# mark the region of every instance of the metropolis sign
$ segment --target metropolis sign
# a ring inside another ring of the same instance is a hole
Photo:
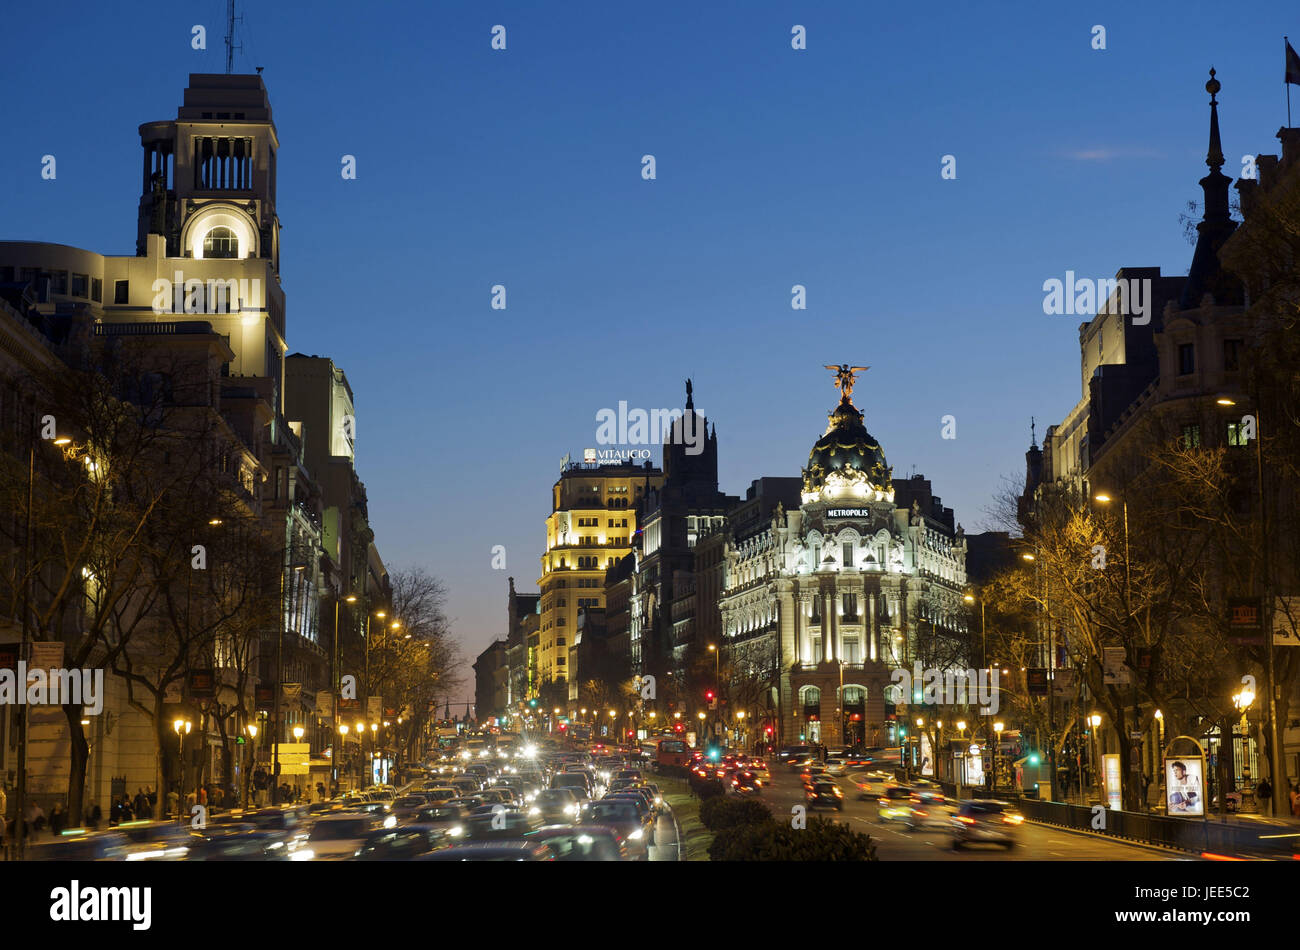
[[[829,509],[826,513],[826,517],[839,518],[852,518],[869,517],[872,513],[871,509]]]

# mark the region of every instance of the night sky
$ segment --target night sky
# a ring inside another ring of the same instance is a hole
[[[320,3],[241,3],[235,72],[263,66],[280,140],[278,195],[290,351],[331,356],[345,369],[357,398],[358,460],[381,553],[390,568],[419,564],[444,578],[467,661],[505,630],[506,574],[533,591],[560,457],[593,445],[600,408],[682,406],[686,376],[694,378],[696,407],[718,425],[723,490],[739,494],[759,475],[797,475],[837,398],[825,362],[869,365],[854,395],[897,477],[923,472],[969,532],[981,529],[1005,477],[1020,477],[1033,415],[1040,435],[1079,400],[1078,317],[1044,315],[1042,282],[1070,271],[1098,279],[1129,265],[1185,274],[1193,252],[1177,216],[1200,196],[1208,129],[1207,69],[1217,68],[1226,175],[1240,176],[1242,155],[1279,152],[1275,131],[1286,122],[1282,34],[1300,34],[1295,4],[1132,3],[932,5],[901,9],[862,3],[505,3]],[[190,72],[223,72],[224,1],[185,4],[46,3],[8,8],[0,73],[9,131],[0,158],[0,239],[51,241],[118,255],[133,252],[141,161],[137,125],[174,117]],[[57,180],[40,180],[42,155],[57,157]],[[207,26],[207,50],[191,50],[192,25]],[[791,50],[792,25],[807,27],[807,50]],[[490,308],[492,285],[506,285],[507,310]],[[791,310],[792,285],[807,287],[807,310]],[[489,48],[494,24],[506,26],[506,51]],[[491,549],[506,546],[507,571],[491,570]],[[642,180],[642,155],[655,155],[657,180]],[[357,180],[340,177],[344,154],[356,156]],[[943,155],[956,157],[956,180],[940,177]],[[957,439],[940,438],[944,415],[955,416]],[[1096,24],[1106,27],[1106,50],[1091,48]]]

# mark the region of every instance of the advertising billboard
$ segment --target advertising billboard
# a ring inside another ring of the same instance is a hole
[[[1166,758],[1165,765],[1166,801],[1168,814],[1195,817],[1204,815],[1203,771],[1203,762],[1199,757],[1191,756],[1179,758]]]

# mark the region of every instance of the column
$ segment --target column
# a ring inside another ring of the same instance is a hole
[[[819,590],[819,595],[822,599],[822,660],[828,663],[832,661],[832,639],[834,626],[831,611],[834,605],[831,595]]]

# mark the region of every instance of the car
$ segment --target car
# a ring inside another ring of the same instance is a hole
[[[154,860],[174,860],[183,859],[187,853],[191,842],[190,826],[188,822],[141,820],[120,823],[115,829],[129,840],[124,857],[126,861]]]
[[[447,801],[458,797],[460,793],[454,788],[438,784],[430,787],[426,787],[419,792],[431,803],[435,803]]]
[[[538,823],[535,816],[522,809],[497,803],[492,803],[472,810],[465,823],[466,838],[477,840],[489,838],[515,838],[537,827]]]
[[[557,788],[553,789],[544,789],[538,792],[529,809],[530,814],[542,821],[551,822],[568,822],[576,819],[580,809],[580,801],[573,788]]]
[[[549,861],[556,860],[554,854],[544,842],[526,840],[504,840],[500,841],[475,841],[437,850],[417,857],[416,861]]]
[[[800,771],[810,764],[817,761],[815,755],[811,752],[800,752],[789,756],[785,761],[788,767],[793,771]]]
[[[609,786],[609,791],[613,792],[626,790],[641,787],[643,783],[638,779],[614,779]]]
[[[641,795],[625,793],[619,793],[604,797],[599,801],[627,801],[632,803],[636,809],[643,823],[648,844],[655,845],[655,831],[657,819],[652,805]]]
[[[453,788],[461,795],[467,795],[475,793],[479,791],[483,788],[483,783],[478,779],[474,777],[461,775],[454,778],[449,781],[448,785]]]
[[[874,800],[880,797],[886,787],[895,783],[894,776],[884,772],[869,772],[857,778],[856,784],[859,790],[859,798],[865,800]]]
[[[783,747],[777,753],[777,760],[788,764],[790,759],[799,755],[806,755],[811,756],[813,751],[812,747],[808,745],[795,745]]]
[[[638,786],[608,793],[602,798],[632,798],[640,800],[645,806],[646,814],[653,820],[658,810],[655,804],[653,793],[646,786]]]
[[[911,814],[913,789],[908,786],[897,784],[890,784],[885,787],[878,796],[878,818],[882,821],[897,821],[904,822],[908,820]]]
[[[524,835],[523,841],[542,841],[550,848],[556,861],[625,861],[630,859],[626,838],[614,827],[603,825],[556,825],[542,828]]]
[[[746,763],[746,771],[752,772],[756,777],[766,782],[770,780],[770,772],[768,764],[765,760],[758,758],[751,758]]]
[[[190,861],[269,861],[296,860],[307,857],[311,852],[301,851],[291,854],[285,843],[283,834],[272,831],[257,830],[251,825],[223,825],[215,827],[210,826],[204,836],[195,836],[191,842],[185,860]]]
[[[942,792],[925,789],[918,790],[914,789],[911,799],[911,813],[903,820],[908,831],[915,831],[929,827],[948,830],[950,826],[950,817],[953,812],[951,804],[946,801]]]
[[[841,757],[830,757],[825,760],[824,765],[825,773],[833,775],[844,775],[847,771],[849,767],[849,759]]]
[[[951,816],[949,825],[952,835],[952,848],[955,852],[972,843],[987,842],[1003,844],[1010,850],[1018,845],[1019,829],[1025,818],[1008,802],[978,799],[961,802]]]
[[[494,787],[480,791],[475,797],[482,799],[484,803],[490,804],[495,803],[506,805],[511,805],[515,804],[513,790]]]
[[[805,800],[808,807],[813,808],[823,805],[842,811],[844,806],[842,790],[836,782],[828,778],[822,777],[816,777],[804,785]]]
[[[443,802],[423,808],[410,816],[405,824],[415,824],[439,830],[451,839],[459,838],[465,836],[465,823],[469,816],[469,809],[461,805]]]
[[[764,783],[757,776],[755,772],[746,769],[737,771],[731,780],[731,790],[737,794],[744,795],[751,794],[756,795],[760,794]]]
[[[317,819],[308,836],[306,847],[316,859],[326,860],[352,857],[371,834],[383,829],[383,821],[362,812],[342,812],[322,816]]]
[[[562,788],[571,788],[581,790],[587,798],[592,797],[594,790],[594,783],[589,773],[585,771],[569,772],[559,773],[552,777],[549,787],[553,789]]]
[[[811,763],[805,765],[801,771],[799,777],[804,784],[808,784],[815,778],[828,775],[825,765]]]
[[[640,769],[625,769],[616,770],[612,776],[613,781],[628,780],[633,780],[639,782],[644,778]]]
[[[391,810],[392,814],[396,816],[400,822],[408,819],[411,814],[431,804],[429,798],[421,793],[402,795],[392,803]]]
[[[581,825],[600,825],[614,828],[626,839],[629,853],[634,860],[648,860],[651,842],[645,820],[633,801],[622,799],[603,799],[583,806],[580,816]]]
[[[79,828],[63,831],[61,836],[50,841],[30,844],[25,851],[25,859],[31,861],[123,861],[131,841],[125,835],[115,831],[93,832]]]
[[[667,807],[662,796],[661,790],[654,783],[646,783],[643,787],[649,791],[652,797],[652,803],[656,813],[662,814]]]
[[[360,861],[390,861],[409,860],[443,846],[444,838],[440,833],[426,826],[408,825],[370,833],[355,853],[354,859]]]

